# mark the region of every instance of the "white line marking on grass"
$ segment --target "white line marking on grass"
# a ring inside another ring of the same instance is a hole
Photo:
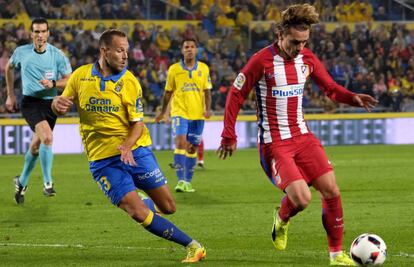
[[[170,250],[175,248],[164,247],[164,248],[145,247],[127,246],[103,246],[99,245],[95,246],[93,245],[71,244],[40,244],[18,243],[0,243],[0,246],[28,247],[41,247],[64,248],[70,248],[91,249],[95,248],[102,249],[119,249],[124,250],[122,249],[133,250]],[[389,254],[386,256],[397,257],[401,257],[414,258],[414,254],[404,252],[400,252],[397,254]],[[325,252],[321,252],[301,250],[299,255],[320,254],[326,254]],[[213,250],[210,247],[209,251]],[[248,249],[251,250],[256,250],[254,249]]]
[[[67,244],[34,244],[16,243],[0,243],[0,246],[8,246],[27,247],[61,247],[65,248],[70,247],[80,248],[84,248],[86,247],[80,244],[75,244],[71,245]]]
[[[0,243],[0,246],[4,246],[25,247],[44,247],[65,248],[85,248],[85,249],[89,248],[110,249],[119,249],[138,250],[167,250],[170,248],[161,248],[145,247],[123,246],[100,246],[76,244],[38,244],[18,243]]]
[[[403,252],[398,252],[400,253],[395,255],[395,256],[402,257],[414,257],[414,254],[411,254]]]

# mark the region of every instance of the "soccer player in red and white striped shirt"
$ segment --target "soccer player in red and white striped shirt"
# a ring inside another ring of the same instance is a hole
[[[237,76],[227,98],[221,144],[217,152],[222,159],[232,155],[236,148],[237,138],[235,131],[235,123],[241,106],[251,90],[255,90],[257,102],[258,145],[262,167],[272,183],[282,190],[285,194],[281,201],[280,208],[276,209],[272,235],[272,240],[277,250],[286,249],[288,223],[291,218],[307,207],[311,199],[310,185],[319,191],[322,199],[322,221],[327,234],[331,265],[353,266],[354,264],[347,254],[342,251],[343,223],[343,212],[339,190],[332,167],[319,141],[310,131],[304,120],[302,104],[303,93],[306,81],[310,78],[334,101],[364,108],[369,112],[378,102],[369,95],[353,93],[334,82],[320,61],[306,46],[309,39],[311,25],[317,23],[319,15],[313,6],[307,4],[291,5],[282,13],[282,20],[276,28],[277,40],[271,45],[264,48],[255,54]]]

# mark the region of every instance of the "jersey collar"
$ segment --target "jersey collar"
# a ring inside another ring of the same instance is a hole
[[[93,65],[92,72],[92,76],[97,76],[101,79],[105,81],[112,80],[110,81],[116,82],[124,75],[127,69],[126,70],[126,66],[120,73],[113,75],[111,75],[107,77],[105,77],[98,71],[97,66],[98,62],[97,62]]]
[[[194,65],[192,69],[188,69],[183,60],[182,58],[180,61],[180,63],[181,67],[185,70],[190,71],[196,70],[198,66],[198,60],[196,60]]]
[[[93,63],[92,72],[92,76],[98,76],[100,79],[100,91],[105,91],[105,82],[110,80],[115,83],[124,75],[127,69],[126,66],[120,73],[113,75],[111,75],[107,77],[105,77],[98,71],[97,66],[98,62],[97,61],[94,65]]]
[[[189,73],[190,79],[192,76],[192,71],[196,70],[198,66],[198,60],[196,60],[194,65],[192,69],[188,69],[183,60],[182,58],[180,61],[180,64],[183,69],[188,71]]]
[[[40,52],[36,51],[34,44],[32,42],[32,47],[34,52],[40,55],[43,54],[44,54],[48,51],[49,47],[49,45],[50,44],[46,43],[46,47],[44,51],[42,52]]]

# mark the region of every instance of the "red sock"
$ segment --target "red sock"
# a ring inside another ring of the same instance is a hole
[[[282,199],[281,202],[281,207],[279,211],[279,216],[282,221],[286,222],[292,217],[296,215],[300,210],[298,210],[296,206],[290,200],[286,194]]]
[[[329,199],[322,199],[322,219],[323,225],[327,233],[329,251],[332,252],[342,251],[342,244],[344,223],[343,218],[343,212],[340,195],[336,197]]]
[[[198,147],[198,161],[203,161],[204,159],[204,143],[202,139],[201,142]]]

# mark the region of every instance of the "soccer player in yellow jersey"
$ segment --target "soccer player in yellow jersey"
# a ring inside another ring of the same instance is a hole
[[[206,254],[204,247],[179,229],[169,221],[157,214],[158,211],[168,215],[176,212],[175,203],[164,176],[152,152],[148,147],[151,143],[149,132],[143,121],[142,91],[139,83],[132,73],[127,70],[128,46],[128,41],[125,33],[115,29],[104,31],[99,40],[100,56],[98,62],[79,67],[72,75],[62,95],[55,97],[52,103],[52,110],[59,115],[64,115],[75,103],[80,117],[80,131],[93,177],[112,203],[125,211],[148,231],[158,236],[182,245],[187,248],[187,257],[182,262],[196,262],[204,258]],[[145,191],[150,198],[141,199],[136,192],[137,188]]]
[[[172,119],[172,129],[175,140],[174,163],[178,180],[178,185],[174,188],[178,192],[194,192],[191,182],[193,176],[197,158],[197,150],[200,143],[205,120],[211,116],[211,90],[212,86],[208,67],[205,63],[201,62],[196,59],[197,49],[197,40],[189,38],[183,40],[181,50],[183,58],[180,62],[171,65],[168,71],[166,85],[162,103],[161,113],[154,119],[158,123],[163,120],[170,101],[172,99],[170,115]]]

